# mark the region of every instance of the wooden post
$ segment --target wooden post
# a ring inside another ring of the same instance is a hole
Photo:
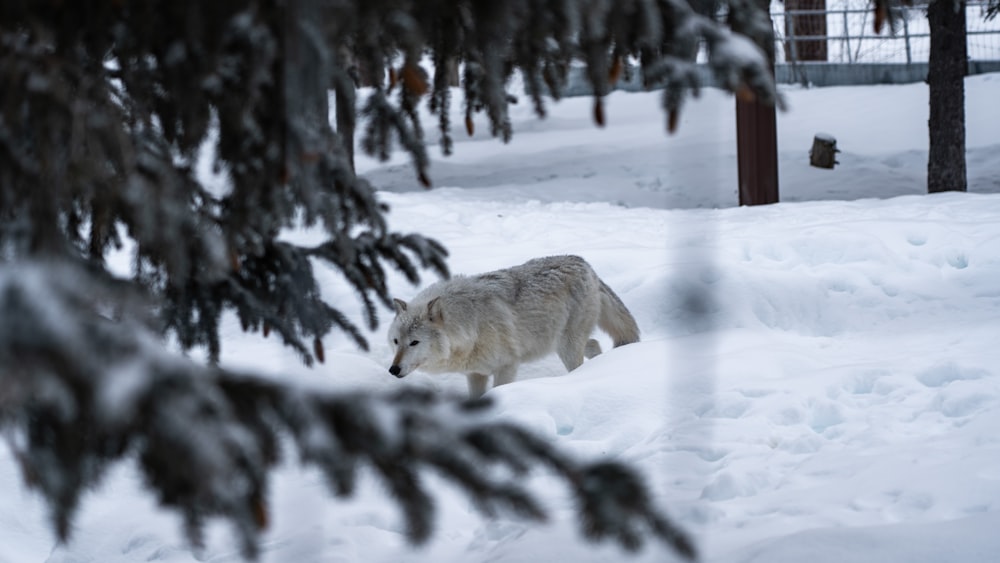
[[[779,202],[775,107],[755,100],[745,100],[738,97],[736,105],[739,199],[739,205],[758,205]]]
[[[778,185],[777,144],[775,107],[738,95],[736,105],[737,153],[738,169],[739,205],[758,205],[779,202]],[[768,44],[761,46],[770,58],[772,79],[774,74],[774,36],[771,32],[765,40]],[[769,0],[755,0],[763,11],[769,10]]]

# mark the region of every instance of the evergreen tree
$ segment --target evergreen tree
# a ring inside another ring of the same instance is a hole
[[[968,72],[967,31],[967,3],[963,0],[930,0],[926,9],[930,32],[930,45],[927,81],[929,90],[929,115],[928,193],[967,190],[965,93],[964,80]],[[912,0],[875,0],[875,31],[879,34],[885,22],[894,31],[901,15],[901,6],[912,6]],[[988,0],[984,7],[984,17],[991,20],[1000,12],[1000,0]]]
[[[268,480],[285,440],[326,475],[334,495],[350,495],[359,468],[373,468],[405,514],[409,538],[417,543],[430,535],[432,501],[421,483],[421,472],[432,467],[467,492],[485,514],[502,508],[525,518],[543,518],[543,507],[513,480],[497,480],[480,465],[505,467],[517,474],[543,465],[563,477],[577,498],[586,537],[612,538],[633,549],[652,534],[690,557],[694,549],[683,533],[649,504],[641,478],[620,463],[579,463],[515,426],[489,420],[482,402],[469,403],[412,391],[388,395],[331,396],[303,391],[277,374],[250,375],[219,367],[221,315],[232,310],[247,331],[274,332],[306,362],[323,361],[322,338],[336,327],[366,346],[360,330],[322,297],[312,269],[315,261],[335,267],[356,290],[374,329],[378,304],[389,306],[385,271],[395,268],[416,284],[421,268],[447,275],[443,245],[419,235],[390,232],[372,186],[352,172],[355,81],[365,74],[375,86],[360,111],[364,151],[386,157],[396,140],[412,155],[419,180],[429,184],[416,107],[426,95],[439,117],[445,151],[450,150],[448,69],[461,68],[466,112],[485,111],[496,135],[510,139],[508,78],[519,70],[538,114],[545,115],[544,94],[558,98],[569,63],[583,60],[596,93],[594,120],[605,123],[601,99],[628,57],[637,59],[647,85],[664,84],[664,108],[672,125],[689,88],[698,86],[693,61],[700,41],[706,42],[715,74],[727,88],[774,101],[765,55],[747,39],[764,32],[752,2],[729,2],[730,30],[684,0],[500,0],[492,2],[424,0],[215,0],[211,2],[10,0],[0,3],[0,354],[0,420],[28,483],[48,499],[57,536],[65,539],[82,494],[117,460],[137,459],[151,495],[183,515],[188,536],[196,544],[206,518],[221,517],[235,525],[247,556],[256,554],[256,539],[267,522]],[[292,244],[278,235],[300,226],[322,230],[326,239],[315,247]],[[214,150],[214,167],[226,181],[211,184],[195,172],[204,146]],[[200,365],[174,353],[170,337],[183,349],[205,348],[210,364]],[[106,262],[112,252],[130,252],[132,272],[120,276]],[[326,93],[336,93],[338,133],[330,128]],[[428,79],[419,63],[427,56],[434,66]]]
[[[928,4],[927,13],[930,29],[930,46],[927,82],[929,95],[929,146],[927,188],[929,193],[967,190],[965,95],[964,79],[968,73],[966,0],[934,0]]]

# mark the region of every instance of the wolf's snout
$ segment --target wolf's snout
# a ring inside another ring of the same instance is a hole
[[[401,369],[399,365],[392,365],[389,369],[390,374],[391,374],[397,377],[400,377]]]

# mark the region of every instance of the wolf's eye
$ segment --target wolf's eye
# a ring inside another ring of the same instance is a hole
[[[411,342],[410,343],[410,347],[415,346],[419,344],[419,341],[415,340]]]
[[[398,339],[395,339],[394,337],[393,342],[394,345],[398,345]]]

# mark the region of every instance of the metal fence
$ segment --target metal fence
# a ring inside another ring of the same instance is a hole
[[[776,38],[776,78],[779,82],[824,85],[916,82],[925,79],[929,52],[929,26],[926,16],[926,3],[903,9],[898,29],[875,34],[872,7],[869,0],[786,0],[772,2],[771,12]],[[1000,71],[1000,18],[987,21],[985,17],[985,2],[973,0],[966,3],[967,17],[967,42],[971,73]]]
[[[926,79],[929,53],[929,26],[926,15],[926,3],[906,8],[895,32],[885,29],[879,34],[874,33],[873,10],[870,0],[773,0],[770,7],[776,38],[775,80],[779,83],[819,86],[920,83]],[[1000,16],[990,21],[985,20],[985,1],[971,0],[967,2],[967,42],[969,61],[969,75],[1000,71]],[[590,95],[592,90],[582,68],[572,68],[563,95],[570,96]],[[639,72],[632,72],[631,79],[618,82],[614,87],[618,90],[639,91],[644,89]],[[714,85],[714,78],[706,65],[698,65],[702,84]],[[707,52],[702,48],[697,61],[707,62]]]
[[[881,34],[874,33],[873,10],[868,0],[789,0],[772,3],[771,14],[775,29],[778,63],[798,61],[817,60],[813,55],[824,54],[823,62],[844,63],[902,63],[927,62],[929,51],[929,27],[926,15],[926,3],[903,9],[901,24],[894,34],[885,29]],[[1000,60],[1000,17],[989,21],[985,19],[985,2],[970,1],[966,3],[967,17],[968,51],[970,60]]]

